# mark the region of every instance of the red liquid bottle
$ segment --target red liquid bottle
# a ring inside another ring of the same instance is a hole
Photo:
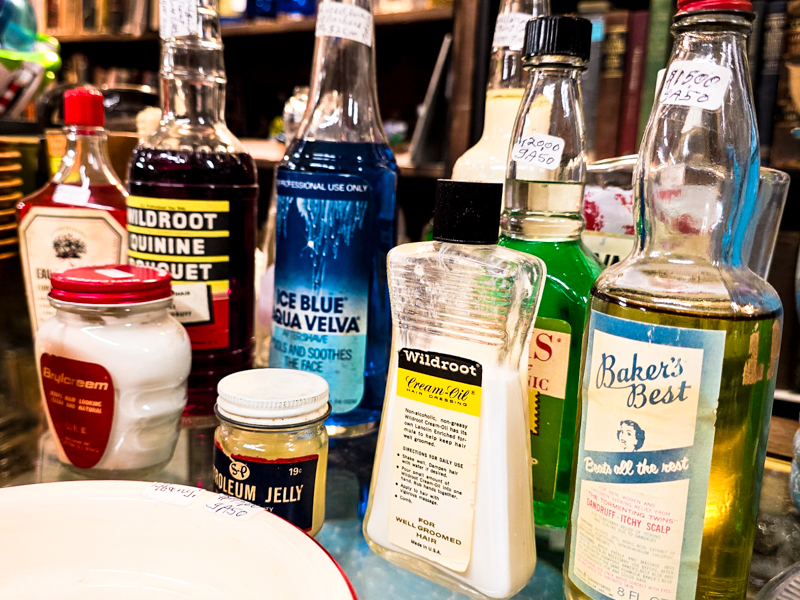
[[[192,369],[189,380],[189,400],[184,415],[184,425],[199,426],[211,424],[218,380],[231,373],[251,367],[253,341],[257,174],[254,161],[240,141],[229,131],[224,121],[225,74],[218,18],[204,3],[183,14],[171,14],[162,24],[162,120],[158,130],[135,150],[130,164],[128,209],[129,263],[160,267],[172,273],[175,298],[172,314],[184,324],[192,341]]]
[[[125,263],[127,247],[125,188],[111,166],[107,148],[107,134],[104,128],[103,94],[93,88],[83,87],[67,91],[64,96],[64,117],[67,148],[58,171],[44,187],[20,201],[17,207],[19,226],[20,251],[31,322],[34,334],[42,322],[55,313],[47,298],[50,289],[51,272],[82,266]]]

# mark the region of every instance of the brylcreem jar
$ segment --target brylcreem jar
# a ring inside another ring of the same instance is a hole
[[[219,382],[216,412],[221,421],[215,435],[214,474],[215,490],[262,506],[313,536],[321,529],[324,519],[328,438],[324,423],[331,410],[328,400],[328,384],[321,376],[301,371],[284,369],[254,369],[231,374]]]
[[[191,357],[190,341],[184,327],[166,311],[172,303],[171,276],[164,270],[124,265],[81,267],[52,274],[49,300],[57,313],[41,324],[36,337],[36,353],[45,410],[61,462],[94,477],[130,477],[157,469],[169,461],[176,446],[181,415],[187,399],[187,386]]]

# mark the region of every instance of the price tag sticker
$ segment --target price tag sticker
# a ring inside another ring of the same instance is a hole
[[[697,107],[712,111],[718,110],[721,106],[732,79],[731,71],[726,67],[700,61],[673,61],[664,79],[659,100],[661,104]]]
[[[497,19],[492,44],[493,47],[506,48],[513,51],[522,50],[524,43],[526,28],[528,21],[532,19],[532,15],[524,13],[512,12],[510,13],[500,14]]]
[[[373,39],[373,18],[371,12],[359,7],[341,2],[331,1],[325,1],[318,4],[315,37],[334,37],[343,38],[358,42],[371,47]]]
[[[265,510],[264,508],[243,500],[234,498],[225,494],[217,494],[216,497],[205,504],[205,509],[215,514],[233,519],[246,520]]]
[[[188,506],[202,493],[202,489],[183,485],[157,482],[150,485],[143,492],[143,497],[150,500],[160,501],[181,506]]]
[[[53,195],[53,201],[58,203],[69,204],[77,206],[86,206],[90,200],[91,192],[89,188],[66,184],[60,184],[56,186]]]
[[[560,165],[564,147],[564,140],[558,137],[540,133],[535,133],[534,135],[523,139],[516,143],[512,149],[512,160],[519,162],[536,166],[549,170],[556,170]]]
[[[196,0],[160,0],[159,7],[159,31],[161,39],[166,39],[190,35],[194,34],[198,32],[198,24],[197,5]]]

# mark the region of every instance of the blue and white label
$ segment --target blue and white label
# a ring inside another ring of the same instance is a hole
[[[272,346],[270,354],[270,366],[303,370],[319,374],[328,382],[333,413],[345,413],[357,407],[363,398],[367,335],[367,323],[371,257],[369,246],[368,215],[371,193],[369,184],[356,176],[300,173],[280,169],[277,176],[276,255]]]
[[[571,552],[569,558],[569,578],[592,600],[627,598],[669,600],[695,596],[726,334],[722,331],[697,330],[630,321],[591,311],[582,394],[582,417],[574,503],[572,507]]]

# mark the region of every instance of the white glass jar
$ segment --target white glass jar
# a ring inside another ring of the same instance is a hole
[[[116,478],[135,477],[163,466],[169,461],[177,443],[181,415],[187,401],[187,382],[191,359],[190,341],[184,327],[167,312],[172,302],[170,275],[164,270],[124,265],[101,267],[83,267],[52,274],[49,300],[57,314],[42,323],[36,337],[36,354],[45,411],[56,445],[59,458],[64,465],[93,477]]]

